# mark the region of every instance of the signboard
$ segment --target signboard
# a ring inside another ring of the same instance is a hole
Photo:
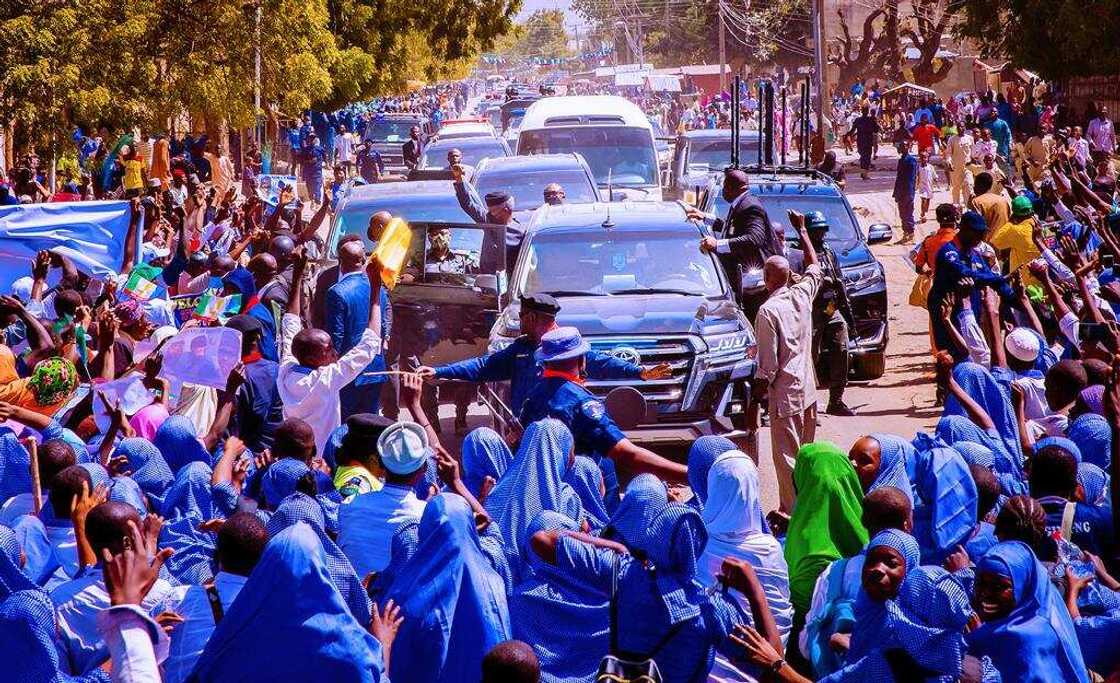
[[[237,330],[225,327],[210,327],[184,329],[164,346],[163,376],[176,382],[189,383],[217,388],[224,388],[230,373],[241,360],[241,333]]]

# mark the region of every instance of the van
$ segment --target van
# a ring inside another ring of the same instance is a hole
[[[611,188],[602,194],[610,200],[662,200],[658,159],[652,125],[640,108],[625,98],[616,96],[563,96],[539,99],[527,109],[521,123],[517,144],[517,155],[578,153],[587,161],[600,188]]]

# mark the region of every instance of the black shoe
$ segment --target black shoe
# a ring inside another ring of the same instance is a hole
[[[844,404],[842,400],[837,400],[835,401],[830,401],[825,412],[829,415],[850,417],[856,414],[853,410]]]

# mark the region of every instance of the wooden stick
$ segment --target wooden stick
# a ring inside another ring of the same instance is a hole
[[[33,509],[35,516],[39,514],[42,508],[42,493],[38,462],[37,442],[33,439],[28,439],[26,445],[29,455],[29,463],[32,485],[33,505]]]

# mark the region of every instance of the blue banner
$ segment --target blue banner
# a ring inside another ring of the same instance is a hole
[[[8,292],[15,279],[31,275],[31,266],[36,253],[41,250],[51,250],[69,258],[80,271],[101,278],[118,273],[123,265],[124,247],[131,215],[130,203],[126,201],[88,201],[33,204],[0,207],[0,291]]]

